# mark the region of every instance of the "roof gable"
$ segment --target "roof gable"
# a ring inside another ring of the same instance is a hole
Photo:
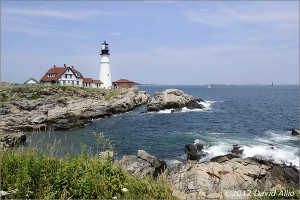
[[[46,73],[40,80],[41,82],[45,82],[56,81],[69,69],[74,75],[77,78],[84,78],[82,74],[77,70],[73,67],[51,67]],[[47,75],[53,75],[52,77],[50,76],[50,77]],[[78,74],[79,74],[79,77],[75,75]]]
[[[120,79],[116,81],[113,82],[116,83],[133,83],[135,82],[125,79]]]
[[[25,84],[31,80],[35,82],[35,83],[39,83],[39,81],[35,80],[37,79],[31,78],[24,82],[24,84]]]
[[[46,82],[51,81],[56,81],[66,72],[69,67],[53,67],[52,69],[51,67],[41,79],[40,81]],[[52,77],[47,76],[49,75],[53,75],[51,74],[55,75]]]

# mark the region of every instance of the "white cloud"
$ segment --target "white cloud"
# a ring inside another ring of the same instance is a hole
[[[228,6],[224,4],[217,4],[219,6],[208,9],[187,9],[182,12],[182,15],[186,16],[190,21],[214,26],[226,26],[239,23],[272,23],[270,22],[279,23],[296,23],[299,19],[297,12],[291,12],[291,7],[294,11],[292,4],[290,7],[281,7],[276,4],[275,6],[270,3],[266,4],[262,2],[253,2],[249,5],[249,1],[247,5],[239,6]]]
[[[114,33],[109,33],[110,36],[118,36],[122,34],[121,32],[112,32]]]
[[[10,15],[28,17],[46,17],[57,18],[73,20],[79,20],[88,19],[95,16],[110,15],[112,15],[116,13],[106,11],[92,10],[71,10],[73,11],[66,10],[46,9],[38,9],[18,8],[2,8],[1,11],[3,15]]]

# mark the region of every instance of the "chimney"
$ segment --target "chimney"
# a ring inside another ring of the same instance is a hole
[[[66,67],[66,64],[64,64],[64,67]]]
[[[54,68],[56,68],[56,65],[54,65]]]
[[[74,68],[74,66],[70,67],[73,68]]]

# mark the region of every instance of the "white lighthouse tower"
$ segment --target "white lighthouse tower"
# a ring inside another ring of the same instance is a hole
[[[110,56],[109,51],[108,45],[105,40],[101,47],[101,54],[100,69],[100,73],[99,78],[103,83],[101,86],[102,88],[107,89],[112,89],[111,72],[110,67],[109,54]]]

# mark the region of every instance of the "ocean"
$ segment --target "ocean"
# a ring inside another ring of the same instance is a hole
[[[29,139],[31,145],[43,148],[49,147],[56,141],[61,150],[65,153],[79,152],[83,144],[87,145],[91,151],[96,153],[100,148],[95,135],[104,133],[105,138],[109,138],[114,147],[118,160],[124,155],[136,155],[138,150],[142,149],[169,163],[181,162],[185,160],[184,145],[190,143],[201,142],[204,146],[204,150],[209,155],[200,161],[206,161],[215,156],[227,154],[232,149],[232,145],[237,144],[241,145],[244,150],[243,157],[256,156],[261,156],[265,158],[270,158],[279,163],[293,164],[299,167],[299,137],[291,136],[291,129],[299,129],[299,85],[278,85],[270,86],[266,85],[228,86],[223,85],[201,86],[169,86],[165,85],[153,86],[139,86],[140,90],[146,91],[151,97],[157,91],[162,91],[169,88],[175,88],[195,97],[205,99],[204,110],[192,110],[184,109],[180,112],[172,113],[168,110],[157,113],[140,113],[146,110],[146,105],[139,107],[132,111],[126,113],[98,119],[94,119],[92,123],[82,128],[69,131],[48,131],[31,133]]]

